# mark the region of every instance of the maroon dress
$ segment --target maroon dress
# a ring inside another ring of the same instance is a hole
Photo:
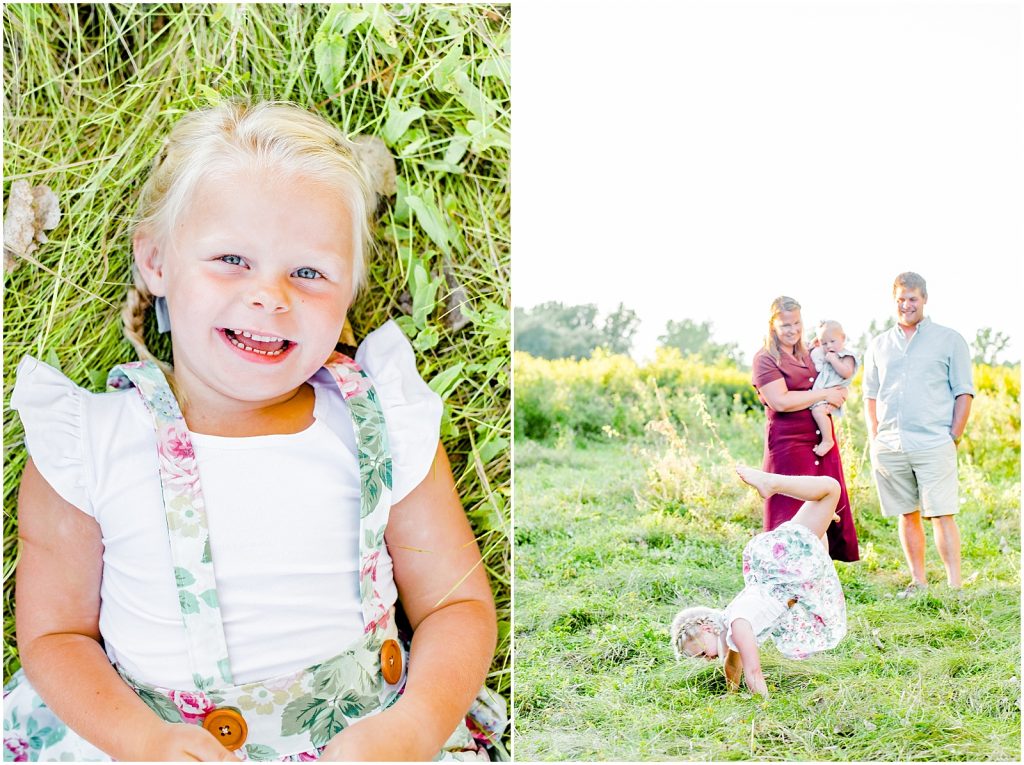
[[[832,523],[828,529],[829,553],[833,559],[848,562],[859,560],[858,542],[845,483],[838,444],[821,458],[812,450],[820,441],[816,425],[809,409],[787,412],[776,412],[769,407],[760,393],[761,386],[782,378],[790,391],[809,391],[817,374],[809,355],[796,356],[783,352],[778,363],[763,348],[755,356],[753,362],[753,383],[765,408],[767,419],[767,449],[763,467],[765,471],[786,475],[828,475],[840,482],[841,494],[836,511],[840,517],[840,524]],[[770,530],[791,519],[802,504],[801,500],[777,493],[765,501],[764,528]]]

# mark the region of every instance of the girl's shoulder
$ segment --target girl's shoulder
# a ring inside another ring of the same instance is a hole
[[[107,453],[111,442],[130,440],[133,434],[141,439],[147,436],[145,413],[138,396],[128,395],[128,391],[94,393],[78,385],[56,368],[27,355],[18,365],[10,402],[11,409],[17,411],[23,426],[27,450],[38,470],[56,492],[70,503],[92,515],[89,489],[95,482],[99,461],[93,456]]]
[[[392,320],[365,336],[353,358],[369,378],[380,402],[392,455],[394,484],[393,501],[397,502],[422,481],[433,461],[439,439],[443,404],[441,397],[431,389],[420,373],[413,348],[400,327]],[[352,431],[352,425],[342,396],[334,380],[326,370],[320,370],[310,382],[317,390],[315,417],[324,421],[340,437],[347,442]]]

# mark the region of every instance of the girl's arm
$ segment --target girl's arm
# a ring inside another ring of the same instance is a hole
[[[386,534],[386,539],[402,604],[414,630],[405,692],[392,708],[354,724],[337,735],[321,755],[323,759],[356,760],[432,760],[461,721],[485,680],[495,649],[497,632],[495,607],[480,553],[456,490],[447,455],[439,443],[431,470],[418,487],[392,508]]]
[[[742,618],[736,618],[732,623],[732,638],[739,650],[742,672],[745,677],[748,688],[752,693],[768,697],[767,685],[760,666],[759,650],[753,630],[749,622]]]
[[[739,689],[743,666],[740,654],[728,647],[724,665],[728,691],[736,691]]]
[[[777,412],[789,412],[803,410],[818,402],[824,401],[838,408],[845,402],[848,391],[844,388],[825,388],[817,390],[799,391],[790,391],[787,387],[784,379],[777,379],[762,385],[759,389],[762,396],[770,408]]]
[[[16,585],[16,618],[17,640],[25,674],[35,690],[60,719],[80,735],[117,760],[175,760],[238,761],[200,726],[167,724],[149,709],[113,669],[102,647],[98,625],[103,548],[100,529],[95,520],[59,496],[29,460],[22,477],[19,499],[19,538],[21,549]]]

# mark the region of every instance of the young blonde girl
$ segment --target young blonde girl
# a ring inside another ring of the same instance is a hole
[[[699,606],[679,611],[670,628],[672,643],[677,658],[723,659],[729,690],[737,690],[743,676],[751,693],[768,696],[767,685],[761,668],[759,646],[770,639],[785,657],[801,659],[836,646],[846,632],[845,600],[835,569],[822,540],[830,523],[837,519],[835,511],[841,491],[838,482],[827,476],[790,476],[767,473],[744,466],[736,467],[741,479],[758,490],[763,498],[781,493],[804,501],[793,519],[753,538],[743,550],[744,589],[722,610]]]
[[[422,760],[436,757],[488,758],[462,721],[479,692],[494,650],[497,629],[491,592],[438,435],[441,403],[416,372],[412,348],[391,321],[365,338],[354,361],[335,352],[348,309],[363,280],[369,196],[348,140],[327,122],[287,103],[230,103],[187,115],[174,126],[141,193],[134,235],[135,283],[124,308],[126,332],[143,360],[114,369],[108,394],[90,394],[35,358],[23,359],[11,403],[23,420],[30,455],[19,494],[20,559],[17,582],[17,637],[24,669],[5,690],[5,755],[17,758],[232,761],[240,759]],[[142,316],[155,300],[161,328],[170,330],[174,370],[154,359],[143,343]],[[410,647],[401,641],[394,611],[398,597],[414,633]]]

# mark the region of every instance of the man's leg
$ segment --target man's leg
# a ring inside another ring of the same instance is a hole
[[[920,510],[899,516],[899,536],[914,584],[926,585],[925,566],[925,537]]]
[[[931,518],[934,538],[937,550],[945,568],[949,587],[958,589],[962,586],[961,569],[961,551],[960,536],[955,514]]]
[[[939,447],[914,453],[911,458],[920,489],[922,513],[931,521],[935,544],[946,571],[949,586],[958,589],[961,585],[961,547],[956,515],[959,509],[959,495],[956,445],[950,442]]]

